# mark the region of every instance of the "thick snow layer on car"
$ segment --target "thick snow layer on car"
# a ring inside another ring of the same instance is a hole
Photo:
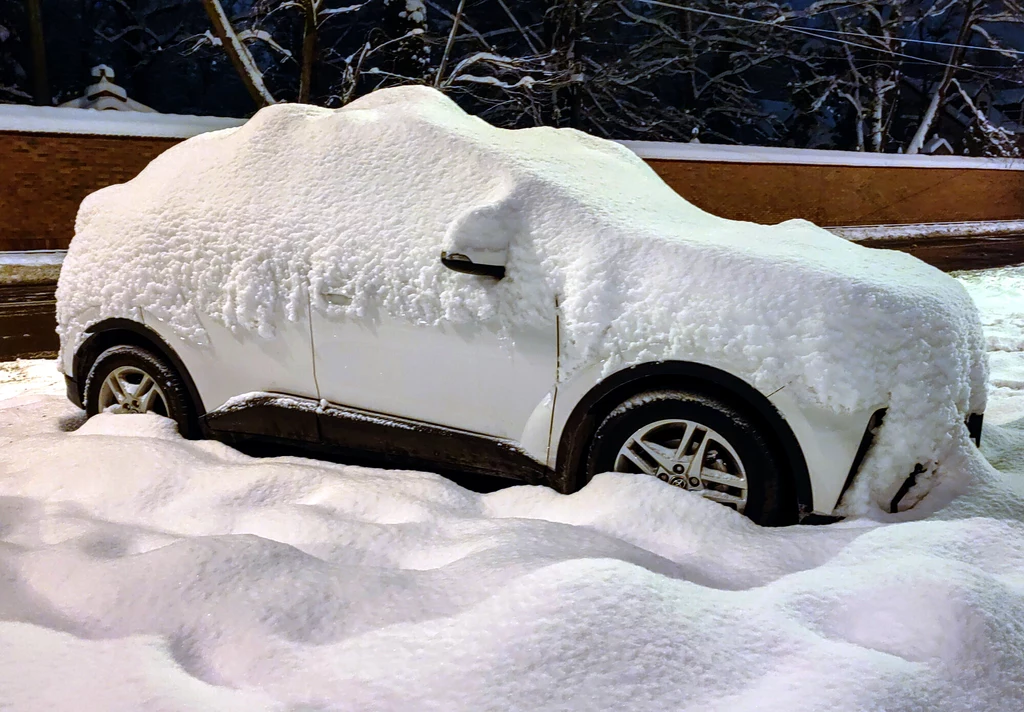
[[[169,149],[129,183],[100,190],[83,201],[58,288],[58,322],[64,350],[82,318],[137,317],[141,308],[167,322],[181,337],[203,343],[201,313],[237,331],[273,337],[275,321],[297,318],[311,293],[314,309],[359,316],[381,310],[400,319],[430,323],[497,318],[508,327],[552,320],[556,295],[561,307],[563,377],[594,361],[605,361],[608,369],[644,361],[681,358],[712,363],[750,381],[766,394],[785,387],[796,399],[840,412],[888,407],[888,416],[846,505],[850,512],[888,501],[917,462],[933,468],[967,439],[963,416],[984,407],[985,360],[975,307],[959,283],[907,255],[861,248],[801,220],[766,226],[719,219],[682,200],[638,157],[622,146],[567,129],[501,130],[467,114],[438,92],[420,86],[375,92],[337,111],[291,104],[264,108],[244,126],[199,136]],[[510,238],[508,276],[498,283],[449,271],[440,264],[439,252],[464,246],[493,247]],[[345,308],[324,301],[325,289],[352,297]],[[926,474],[910,498],[920,497],[932,484]]]

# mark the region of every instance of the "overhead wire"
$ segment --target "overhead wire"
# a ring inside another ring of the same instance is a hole
[[[902,43],[908,43],[958,48],[976,51],[985,51],[998,53],[1004,55],[1024,56],[1024,50],[1005,48],[985,47],[948,42],[908,38],[894,38],[866,33],[820,28],[814,28],[813,32],[860,37],[885,41],[894,41]]]
[[[894,56],[912,60],[918,63],[940,66],[944,68],[948,67],[948,62],[944,62],[901,52],[889,48],[873,46],[854,42],[825,34],[818,34],[818,31],[775,22],[762,20],[681,5],[660,0],[634,0],[638,3],[683,11],[701,15],[765,26],[786,30],[825,41],[836,43],[876,52],[881,52]],[[968,68],[974,74],[992,79],[1003,79],[1024,86],[1023,82]]]

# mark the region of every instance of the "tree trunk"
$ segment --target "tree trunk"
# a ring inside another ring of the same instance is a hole
[[[36,105],[45,106],[53,105],[49,89],[46,57],[45,40],[42,22],[41,0],[27,0],[27,8],[30,31],[33,71],[33,99]]]
[[[251,54],[237,35],[221,5],[219,0],[201,0],[213,25],[214,32],[253,99],[260,108],[277,102],[264,84],[263,76]]]
[[[560,7],[552,11],[551,24],[551,48],[554,53],[553,62],[561,65],[569,74],[570,80],[567,86],[555,87],[552,93],[552,112],[551,123],[556,126],[566,126],[577,128],[581,125],[582,113],[581,109],[582,99],[580,88],[580,77],[582,73],[576,45],[580,34],[579,29],[582,21],[581,4],[580,0],[565,0]]]
[[[957,36],[955,44],[951,51],[950,59],[946,66],[942,79],[933,91],[930,101],[917,130],[906,150],[907,154],[918,154],[925,142],[944,100],[946,92],[955,73],[957,66],[962,58],[964,51],[962,46],[968,39],[979,3],[974,0],[965,9],[964,19]]]
[[[871,142],[872,152],[882,152],[884,148],[886,127],[885,114],[885,95],[896,86],[894,81],[880,77],[875,77],[873,85]]]
[[[460,26],[466,0],[460,0],[453,21],[453,25],[449,34],[442,57],[440,61],[434,81],[434,87],[440,87],[443,79],[443,74],[453,45]]]
[[[304,0],[303,4],[304,20],[304,28],[302,52],[302,59],[298,103],[308,103],[311,91],[312,70],[316,52],[317,40],[317,12],[313,0]]]

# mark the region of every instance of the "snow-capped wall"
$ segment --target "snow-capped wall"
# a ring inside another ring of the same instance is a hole
[[[800,220],[769,227],[720,219],[698,209],[673,192],[639,157],[620,145],[568,129],[502,130],[466,114],[442,94],[420,86],[377,91],[337,111],[295,104],[266,107],[244,126],[199,136],[167,150],[131,182],[98,191],[83,202],[58,289],[58,321],[64,349],[82,311],[95,306],[103,317],[133,317],[140,305],[169,322],[182,337],[202,341],[199,311],[235,330],[273,337],[275,320],[296,318],[311,293],[314,309],[362,315],[376,308],[410,321],[501,319],[506,325],[552,319],[556,294],[561,310],[563,377],[596,360],[615,366],[658,359],[694,359],[725,366],[767,393],[785,387],[803,401],[839,412],[888,406],[889,413],[853,499],[886,501],[917,462],[932,464],[965,440],[964,414],[984,408],[985,361],[976,309],[959,283],[906,254],[866,249]],[[496,284],[448,271],[438,261],[441,249],[478,237],[484,248],[500,233],[510,235],[508,277]],[[346,308],[325,303],[322,292],[341,291],[353,300]]]
[[[107,111],[66,107],[8,105],[0,105],[0,131],[11,131],[33,133],[185,138],[209,131],[232,127],[244,123],[244,119],[220,117],[168,114],[128,111]]]

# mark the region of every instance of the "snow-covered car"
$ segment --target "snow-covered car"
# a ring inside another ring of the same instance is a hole
[[[573,493],[602,471],[642,472],[736,509],[760,524],[791,524],[803,514],[854,511],[902,497],[912,503],[929,491],[934,467],[962,439],[980,436],[987,369],[976,308],[958,282],[908,255],[860,247],[802,220],[767,226],[720,219],[687,203],[626,147],[573,130],[497,128],[466,114],[442,94],[422,86],[380,90],[337,111],[295,104],[266,107],[243,126],[194,137],[164,152],[133,180],[94,193],[83,202],[57,290],[61,360],[70,399],[91,413],[150,411],[169,416],[187,437],[214,435],[231,443],[255,437],[378,456],[390,464],[511,476]]]

